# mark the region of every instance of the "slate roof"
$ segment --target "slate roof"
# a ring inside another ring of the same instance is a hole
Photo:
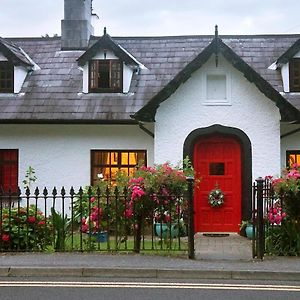
[[[139,74],[134,74],[129,94],[114,93],[110,94],[82,94],[82,72],[78,68],[77,59],[83,55],[83,51],[60,51],[61,42],[59,37],[51,38],[19,38],[10,39],[14,44],[22,48],[41,69],[28,74],[21,92],[16,95],[0,95],[0,122],[5,123],[127,123],[136,122],[130,116],[136,113],[160,91],[185,67],[199,55],[213,40],[215,36],[180,36],[176,37],[120,37],[112,38],[114,42],[118,44],[132,55],[148,69],[141,69]],[[273,86],[279,93],[283,90],[280,70],[271,70],[267,68],[284,53],[299,39],[300,35],[258,35],[254,36],[220,36],[223,42],[229,47],[256,72]],[[300,110],[300,95],[289,95],[285,98]],[[96,43],[100,38],[92,37],[91,45]]]

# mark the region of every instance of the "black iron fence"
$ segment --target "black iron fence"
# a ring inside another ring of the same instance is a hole
[[[282,199],[276,195],[273,188],[271,180],[268,179],[258,178],[253,185],[252,215],[251,222],[253,226],[252,250],[253,258],[263,259],[266,252],[268,252],[267,245],[267,239],[271,239],[274,234],[276,228],[281,225],[282,218],[283,214],[282,210],[283,206]]]
[[[133,201],[127,190],[115,188],[103,190],[91,187],[75,191],[72,187],[69,192],[63,188],[59,190],[55,188],[50,191],[47,189],[30,191],[28,187],[23,194],[19,188],[17,193],[0,193],[0,251],[16,252],[25,251],[61,251],[65,252],[72,251],[131,251],[138,252],[143,251],[152,252],[173,251],[188,253],[190,258],[194,258],[194,238],[192,222],[193,222],[192,191],[193,180],[189,179],[189,194],[177,196],[155,195],[139,197],[139,201]]]

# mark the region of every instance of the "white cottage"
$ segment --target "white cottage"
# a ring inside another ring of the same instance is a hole
[[[258,176],[278,175],[283,167],[292,162],[300,162],[300,70],[300,35],[218,36],[217,28],[214,36],[138,37],[110,37],[105,30],[102,37],[93,36],[93,28],[91,24],[91,0],[65,0],[65,17],[62,23],[62,36],[50,38],[26,38],[0,39],[0,185],[2,190],[15,189],[22,184],[26,169],[31,165],[36,171],[37,185],[51,187],[55,186],[76,187],[97,183],[101,174],[107,179],[113,179],[117,170],[121,169],[130,173],[141,159],[150,165],[167,161],[176,164],[188,154],[198,174],[202,177],[201,188],[195,191],[196,231],[214,232],[219,231],[237,232],[242,219],[249,217],[251,202],[251,184]],[[217,183],[226,196],[226,204],[216,211],[207,205],[207,196]]]

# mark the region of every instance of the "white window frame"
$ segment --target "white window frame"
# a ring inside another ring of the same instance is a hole
[[[203,74],[202,83],[203,95],[203,99],[202,103],[203,105],[212,106],[226,106],[231,105],[231,73],[227,70],[221,68],[217,68],[215,69],[210,69],[206,70]],[[208,99],[208,94],[207,85],[208,77],[214,75],[225,76],[226,84],[226,98],[224,99]]]

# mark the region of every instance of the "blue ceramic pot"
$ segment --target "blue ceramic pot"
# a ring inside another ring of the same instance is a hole
[[[179,229],[177,224],[171,224],[159,223],[155,223],[154,226],[154,231],[155,235],[164,238],[169,238],[171,235],[171,238],[175,238],[179,236]],[[171,233],[170,231],[171,228]]]
[[[108,235],[107,231],[103,231],[94,233],[91,234],[94,238],[95,236],[96,242],[100,243],[107,242],[108,240]]]
[[[253,239],[254,233],[253,226],[254,225],[250,224],[248,225],[247,225],[245,229],[246,235],[248,239]]]

